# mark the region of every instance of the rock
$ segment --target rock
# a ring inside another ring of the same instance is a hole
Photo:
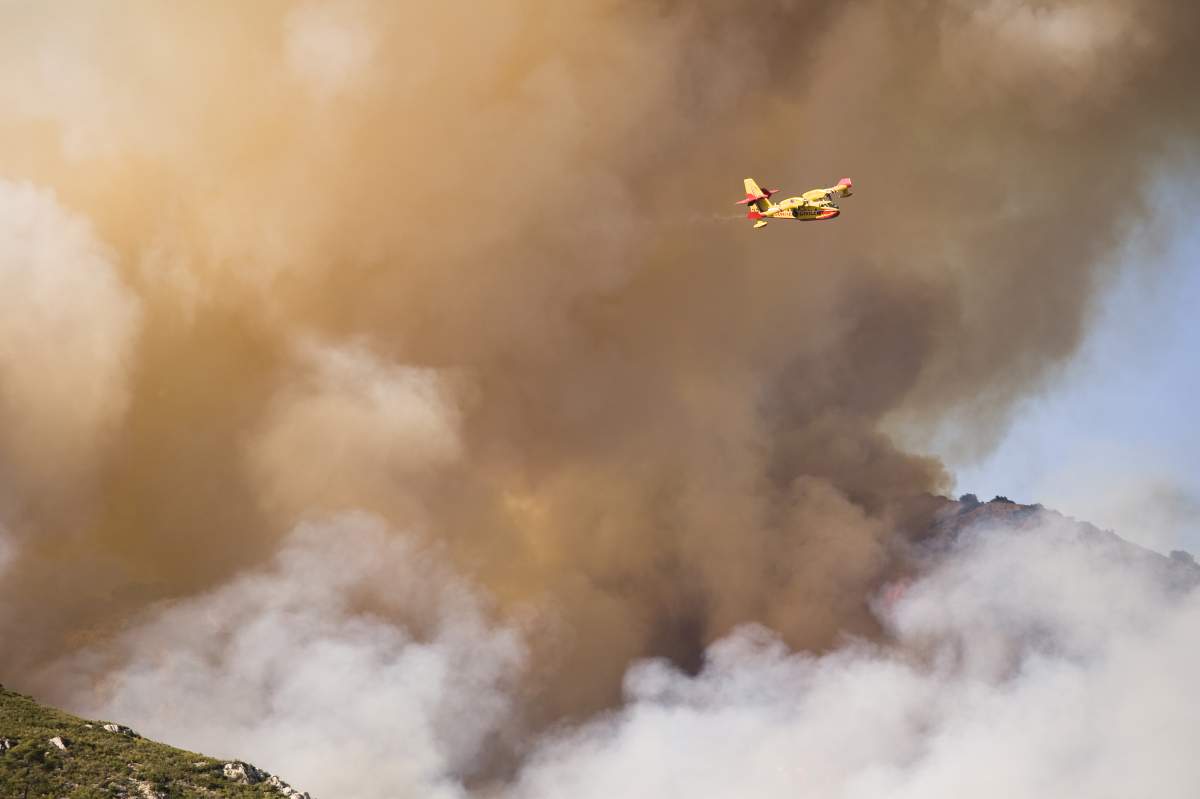
[[[166,799],[165,795],[155,791],[152,783],[144,781],[140,781],[133,778],[129,778],[144,799]]]
[[[141,736],[130,728],[125,726],[112,723],[106,723],[102,725],[103,729],[109,732],[123,735],[134,738],[140,738]]]
[[[223,774],[229,780],[248,785],[262,783],[289,799],[311,799],[309,794],[295,789],[276,776],[263,771],[250,764],[239,761],[224,764]]]
[[[15,740],[7,738],[0,738],[0,753],[8,750],[14,748],[17,742]]]
[[[60,736],[56,736],[48,740],[50,744],[63,751],[67,751],[67,746],[65,740]]]
[[[302,792],[295,789],[283,781],[277,775],[270,775],[264,783],[274,789],[289,799],[311,799],[308,793]]]
[[[264,772],[250,764],[239,761],[235,761],[230,763],[226,763],[223,768],[223,773],[226,778],[239,783],[248,785],[262,782],[268,775]]]

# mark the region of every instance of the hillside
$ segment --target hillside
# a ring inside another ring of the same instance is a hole
[[[1113,559],[1139,563],[1158,575],[1164,584],[1178,590],[1189,590],[1200,584],[1200,566],[1192,554],[1182,550],[1163,555],[1127,540],[1113,532],[1062,514],[1039,504],[1025,505],[1000,496],[982,503],[974,494],[964,494],[957,501],[943,496],[925,495],[913,500],[909,518],[904,523],[912,538],[918,545],[913,553],[916,569],[926,568],[930,558],[953,548],[962,536],[972,531],[1021,531],[1054,529],[1068,534],[1078,544]]]
[[[42,705],[28,697],[0,687],[0,796],[4,799],[188,799],[195,797],[239,799],[292,797],[296,799],[308,799],[308,794],[295,790],[277,778],[244,763],[219,760],[147,740],[126,727],[102,721],[88,721]]]
[[[1055,526],[1072,530],[1078,541],[1118,556],[1134,559],[1148,565],[1157,572],[1166,583],[1179,588],[1191,588],[1200,583],[1200,568],[1191,554],[1180,549],[1165,556],[1129,541],[1110,530],[1101,529],[1090,523],[1072,518],[1038,504],[1024,505],[1000,496],[982,503],[972,494],[965,494],[957,501],[934,497],[934,510],[928,522],[926,541],[935,547],[946,546],[969,529],[998,527],[1009,530],[1035,529],[1039,527]]]

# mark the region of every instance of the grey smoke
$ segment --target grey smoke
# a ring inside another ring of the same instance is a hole
[[[625,684],[627,704],[621,710],[547,742],[527,767],[512,795],[523,798],[681,795],[695,797],[819,795],[830,797],[1052,797],[1191,796],[1200,774],[1190,746],[1200,709],[1193,699],[1200,660],[1200,593],[1169,590],[1154,563],[1079,537],[1077,528],[1060,520],[1018,532],[1002,528],[980,529],[883,611],[896,640],[884,646],[856,640],[823,657],[794,652],[763,627],[746,627],[710,648],[704,670],[692,677],[659,660],[632,667]]]
[[[268,565],[207,592],[153,611],[121,635],[109,649],[59,664],[56,679],[76,687],[72,704],[98,717],[135,721],[143,734],[203,752],[248,759],[317,796],[378,798],[408,795],[451,797],[464,795],[458,777],[470,773],[488,738],[501,726],[515,700],[514,681],[524,661],[524,647],[516,629],[488,626],[485,603],[478,591],[448,571],[442,558],[370,517],[355,515],[299,526]],[[100,674],[92,690],[79,689]],[[117,657],[117,668],[100,661]],[[397,624],[396,612],[410,621]]]

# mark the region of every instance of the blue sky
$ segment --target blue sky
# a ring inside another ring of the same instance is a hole
[[[1200,428],[1195,419],[1200,390],[1200,226],[1193,224],[1198,204],[1185,202],[1182,191],[1162,191],[1158,200],[1169,234],[1165,249],[1149,247],[1145,237],[1163,234],[1160,225],[1145,230],[1124,248],[1118,280],[1098,303],[1088,339],[1059,379],[1045,392],[1025,400],[1001,446],[979,463],[948,462],[957,477],[957,492],[974,492],[984,500],[1001,493],[1017,501],[1038,502],[1109,529],[1159,551],[1181,548],[1200,554]]]

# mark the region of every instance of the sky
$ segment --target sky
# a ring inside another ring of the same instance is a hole
[[[999,493],[1019,502],[1039,503],[1119,533],[1128,539],[1162,552],[1178,549],[1200,552],[1200,527],[1195,520],[1200,504],[1200,430],[1195,423],[1195,404],[1200,385],[1200,328],[1194,311],[1200,303],[1200,232],[1191,223],[1198,203],[1168,183],[1155,197],[1155,213],[1164,220],[1164,229],[1142,228],[1123,248],[1116,282],[1096,303],[1092,328],[1082,347],[1044,392],[1026,397],[1018,407],[1013,424],[997,448],[979,461],[950,462],[958,492],[971,492],[986,500]]]

